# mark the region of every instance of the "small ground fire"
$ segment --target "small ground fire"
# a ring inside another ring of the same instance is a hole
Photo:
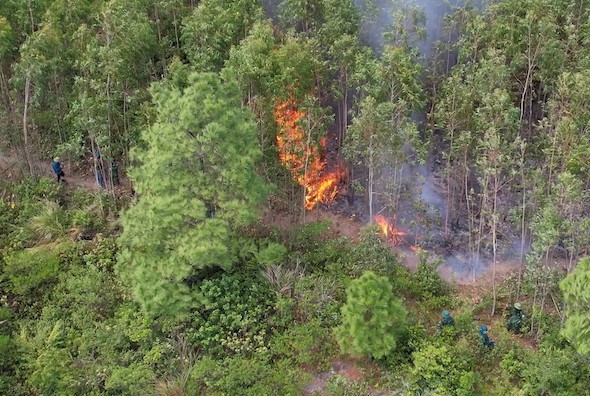
[[[401,244],[406,233],[394,227],[391,222],[387,220],[384,216],[380,215],[374,216],[374,220],[381,230],[386,239],[390,241],[395,245]]]
[[[319,147],[311,144],[311,140],[299,123],[306,114],[298,109],[290,100],[276,105],[275,110],[275,118],[281,130],[277,137],[277,144],[280,162],[287,167],[298,184],[305,187],[305,206],[307,210],[312,210],[318,203],[328,203],[333,201],[338,193],[338,186],[343,177],[344,172],[340,169],[330,172],[325,172],[326,162],[321,155],[321,150],[325,149],[326,143],[325,138],[320,141]]]

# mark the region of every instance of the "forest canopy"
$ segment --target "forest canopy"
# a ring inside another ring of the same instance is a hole
[[[383,394],[492,395],[586,395],[590,386],[590,295],[588,291],[590,235],[590,49],[590,4],[580,0],[517,0],[467,1],[460,5],[416,0],[27,0],[0,1],[0,302],[0,395],[364,395]]]

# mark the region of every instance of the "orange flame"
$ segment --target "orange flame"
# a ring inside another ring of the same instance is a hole
[[[300,120],[305,116],[304,112],[297,110],[291,102],[286,102],[275,106],[275,118],[282,132],[277,135],[277,144],[280,162],[287,167],[298,184],[305,187],[305,208],[311,210],[319,203],[327,203],[334,200],[338,192],[338,185],[343,175],[342,169],[322,175],[326,163],[322,160],[319,147],[311,145],[306,137],[303,129],[299,124]],[[326,142],[325,138],[320,141],[320,147],[325,148]]]
[[[385,217],[377,214],[374,218],[375,221],[380,228],[382,232],[386,239],[392,241],[396,245],[400,244],[403,240],[403,238],[406,234],[406,233],[394,227]]]

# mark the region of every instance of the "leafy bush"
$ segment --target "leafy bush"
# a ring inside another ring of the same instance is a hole
[[[291,255],[292,259],[299,259],[304,266],[311,271],[315,271],[324,269],[326,265],[338,262],[341,258],[346,256],[350,249],[350,243],[344,238],[337,239],[333,237],[332,226],[329,221],[324,221],[306,224],[295,230],[289,241],[289,247],[292,253]]]
[[[56,279],[59,271],[60,261],[59,251],[46,247],[40,248],[33,248],[10,254],[5,258],[4,275],[10,283],[9,290],[16,294],[29,297],[33,299],[41,293],[45,287],[51,285]]]
[[[293,369],[288,361],[270,362],[259,357],[246,358],[240,357],[233,357],[220,360],[216,360],[209,357],[203,357],[195,366],[190,380],[192,389],[188,394],[212,395],[252,396],[269,395],[278,395],[293,396],[301,394],[301,388],[307,379],[304,374]]]
[[[425,303],[428,309],[439,309],[444,307],[448,307],[452,305],[452,300],[449,296],[451,291],[449,285],[443,280],[438,272],[438,267],[442,264],[442,260],[433,260],[428,257],[428,253],[421,251],[419,254],[419,262],[416,273],[415,271],[411,277],[410,289],[413,295]]]
[[[530,355],[522,372],[523,383],[522,388],[525,395],[531,395],[551,394],[569,396],[587,394],[590,384],[590,370],[587,363],[577,355],[572,348],[560,349],[549,347],[543,345],[539,351]]]
[[[459,395],[474,395],[473,389],[476,382],[477,377],[476,373],[472,371],[473,363],[473,357],[468,345],[464,342],[460,342],[451,348],[445,345],[426,344],[418,351],[414,352],[413,357],[413,367],[411,373],[412,387],[414,392],[418,394]]]
[[[43,178],[34,178],[30,177],[24,179],[14,188],[14,192],[20,202],[36,202],[40,200],[57,201],[59,197],[59,191],[60,187],[53,179]]]
[[[267,350],[266,342],[271,329],[269,325],[270,318],[273,313],[274,294],[266,283],[256,278],[249,278],[243,275],[225,273],[219,277],[203,281],[198,289],[202,300],[202,307],[196,310],[190,321],[190,327],[186,333],[188,340],[197,346],[213,354],[238,353],[242,354],[253,353],[260,353],[264,354]]]
[[[0,394],[8,394],[9,391],[14,382],[14,376],[15,366],[20,360],[18,348],[16,343],[9,335],[1,334],[0,332],[0,356],[3,356],[0,360]]]
[[[146,365],[142,363],[135,363],[128,366],[122,367],[114,367],[105,382],[105,388],[109,393],[114,394],[133,396],[142,396],[149,392],[153,388],[153,384],[155,380],[155,376],[152,370]]]
[[[87,265],[93,266],[103,271],[112,271],[116,263],[117,248],[116,237],[107,237],[101,234],[97,234],[89,246],[89,249],[84,253],[83,258],[84,263]]]
[[[303,324],[296,324],[284,332],[273,337],[271,344],[271,352],[273,356],[277,356],[283,359],[288,359],[290,362],[298,367],[303,366],[317,371],[328,370],[331,366],[330,360],[336,350],[336,345],[331,336],[331,331],[325,327],[317,320],[312,320],[311,322]]]
[[[293,298],[295,301],[295,318],[301,322],[317,318],[326,326],[330,327],[335,325],[339,322],[341,317],[340,310],[345,296],[343,287],[338,282],[326,275],[322,274],[313,274],[297,278],[293,288]]]

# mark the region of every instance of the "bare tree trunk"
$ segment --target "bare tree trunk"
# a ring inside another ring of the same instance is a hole
[[[173,11],[173,20],[175,35],[176,47],[178,48],[180,47],[178,30],[176,14],[176,11]]]
[[[517,288],[516,298],[518,299],[520,296],[520,291],[522,280],[524,261],[524,252],[527,234],[526,231],[526,188],[524,170],[524,166],[521,167],[522,193],[521,216],[521,242],[520,247],[519,268]]]
[[[498,174],[497,176],[498,169],[495,170],[494,179],[493,206],[492,213],[492,237],[493,259],[492,277],[493,295],[493,301],[491,315],[493,316],[495,312],[497,300],[496,270],[497,260],[497,206],[498,184]]]
[[[28,111],[30,92],[30,77],[27,76],[25,83],[24,100],[23,121],[22,119],[24,145],[25,157],[29,170],[30,175],[32,176],[34,175],[34,171],[31,160],[29,144],[28,118]]]
[[[483,233],[485,225],[487,204],[488,196],[488,181],[486,176],[483,183],[484,189],[482,193],[481,203],[480,210],[480,219],[478,228],[478,232],[476,246],[476,258],[478,264],[480,260],[481,246]],[[475,281],[475,266],[474,264],[473,273],[473,278]]]
[[[369,144],[369,150],[368,173],[368,184],[369,214],[370,222],[373,222],[374,212],[373,194],[374,194],[373,190],[374,184],[374,161],[373,138],[372,134],[369,139],[370,139]]]

